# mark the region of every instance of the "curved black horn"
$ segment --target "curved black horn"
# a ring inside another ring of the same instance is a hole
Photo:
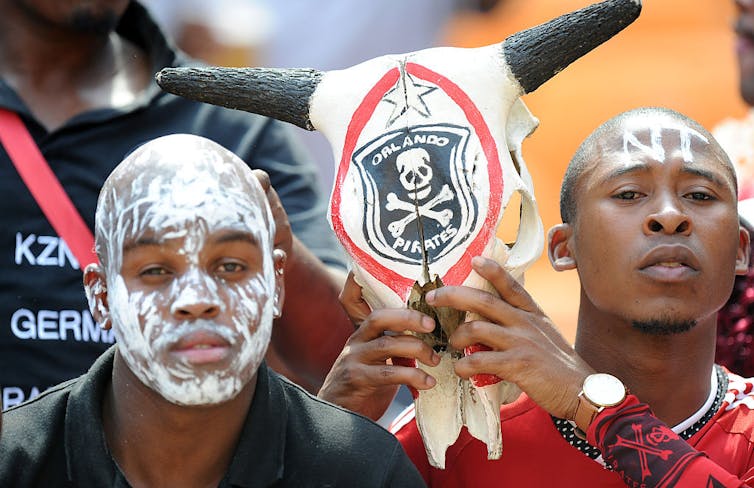
[[[639,16],[642,7],[641,0],[607,0],[564,15],[545,23],[510,36],[502,44],[503,54],[514,75],[526,93],[532,92],[577,59],[611,38],[632,22]]]
[[[198,101],[259,114],[294,124],[307,130],[314,130],[309,117],[309,101],[321,79],[323,72],[312,69],[231,68],[210,67],[212,68],[166,68],[157,73],[156,80],[159,86],[168,92]]]

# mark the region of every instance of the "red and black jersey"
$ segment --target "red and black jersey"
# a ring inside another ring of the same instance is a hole
[[[394,423],[392,429],[430,487],[503,486],[599,488],[637,486],[709,487],[754,486],[754,409],[753,381],[728,373],[728,385],[723,402],[711,419],[686,441],[682,439],[650,413],[648,407],[631,395],[623,404],[601,412],[595,419],[588,434],[590,442],[600,447],[605,459],[594,460],[572,445],[558,430],[551,416],[524,394],[514,403],[501,407],[501,425],[503,441],[503,454],[499,460],[488,460],[485,444],[471,437],[464,428],[456,443],[447,450],[446,470],[432,468],[428,463],[423,443],[410,408]]]

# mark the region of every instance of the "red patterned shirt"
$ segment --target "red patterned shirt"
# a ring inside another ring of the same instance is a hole
[[[557,487],[587,488],[592,487],[715,487],[754,486],[754,406],[753,381],[728,373],[729,383],[722,405],[707,423],[686,442],[652,415],[647,406],[631,395],[619,406],[604,410],[595,418],[588,433],[589,442],[600,448],[610,469],[573,447],[558,430],[549,414],[524,394],[515,402],[501,408],[503,455],[499,460],[488,461],[484,444],[470,436],[464,428],[456,443],[447,450],[446,470],[433,469],[428,463],[421,437],[413,417],[413,408],[406,411],[394,424],[392,429],[430,487],[504,486]]]

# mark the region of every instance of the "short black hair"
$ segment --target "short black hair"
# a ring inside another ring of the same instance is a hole
[[[729,158],[725,152],[709,131],[696,121],[674,110],[662,107],[643,107],[624,112],[608,120],[595,129],[580,145],[567,167],[561,187],[560,198],[560,207],[561,219],[563,223],[570,223],[576,218],[576,195],[579,179],[588,163],[599,157],[597,142],[609,134],[612,134],[623,125],[626,120],[651,115],[661,115],[680,122],[703,135],[709,140],[711,149],[730,172],[737,193],[737,183],[735,171]]]

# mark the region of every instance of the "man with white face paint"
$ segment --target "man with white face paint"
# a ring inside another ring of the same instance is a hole
[[[366,419],[320,401],[268,369],[263,361],[270,340],[273,319],[281,313],[285,252],[273,248],[274,222],[267,198],[255,175],[239,158],[212,141],[194,135],[172,135],[153,140],[133,152],[111,173],[100,194],[95,222],[97,250],[101,265],[89,265],[83,276],[92,314],[103,327],[115,329],[117,344],[101,357],[86,375],[47,391],[33,400],[6,412],[0,446],[0,486],[251,486],[363,486],[423,486],[422,480],[394,437]]]
[[[270,241],[271,218],[264,203],[265,197],[250,174],[225,161],[232,158],[230,153],[222,154],[215,143],[187,136],[175,136],[158,140],[131,156],[134,162],[117,170],[104,186],[97,224],[99,245],[108,244],[108,253],[102,253],[103,273],[95,267],[87,269],[85,277],[90,301],[99,323],[113,324],[119,341],[125,345],[119,350],[129,368],[144,383],[173,403],[191,405],[224,402],[237,395],[256,372],[270,340],[273,316],[280,314],[283,252],[261,245]],[[205,263],[207,253],[218,247],[215,243],[221,243],[219,255],[209,254],[217,262]],[[107,290],[109,312],[101,305],[103,290]],[[238,257],[222,255],[224,250],[243,251]],[[225,296],[221,296],[220,281],[229,286]],[[181,263],[173,263],[165,254],[169,251]],[[199,161],[192,167],[185,167],[186,161]],[[155,166],[160,170],[156,176],[150,168]]]
[[[454,370],[460,378],[489,373],[516,384],[524,393],[515,402],[501,407],[503,447],[500,459],[488,462],[486,446],[464,431],[447,453],[445,471],[430,466],[413,413],[408,411],[392,428],[430,486],[687,487],[727,487],[754,486],[754,380],[739,377],[714,364],[716,313],[730,295],[735,275],[747,272],[750,236],[739,224],[736,208],[736,176],[729,159],[711,135],[697,123],[669,109],[651,108],[628,111],[606,122],[584,141],[569,166],[561,189],[561,224],[550,229],[548,253],[555,270],[578,270],[581,293],[575,348],[569,344],[521,285],[497,262],[476,256],[472,266],[501,296],[466,287],[445,286],[427,294],[428,304],[474,312],[483,318],[460,325],[447,342],[457,350],[479,343],[490,348],[459,359]],[[418,338],[405,335],[384,337],[384,331],[429,332],[435,325],[431,318],[413,310],[381,309],[370,313],[352,279],[342,295],[353,319],[362,321],[325,382],[319,396],[367,414],[378,416],[397,383],[427,390],[438,382],[423,370],[388,363],[390,357],[414,358],[427,366],[439,363],[438,354]]]

